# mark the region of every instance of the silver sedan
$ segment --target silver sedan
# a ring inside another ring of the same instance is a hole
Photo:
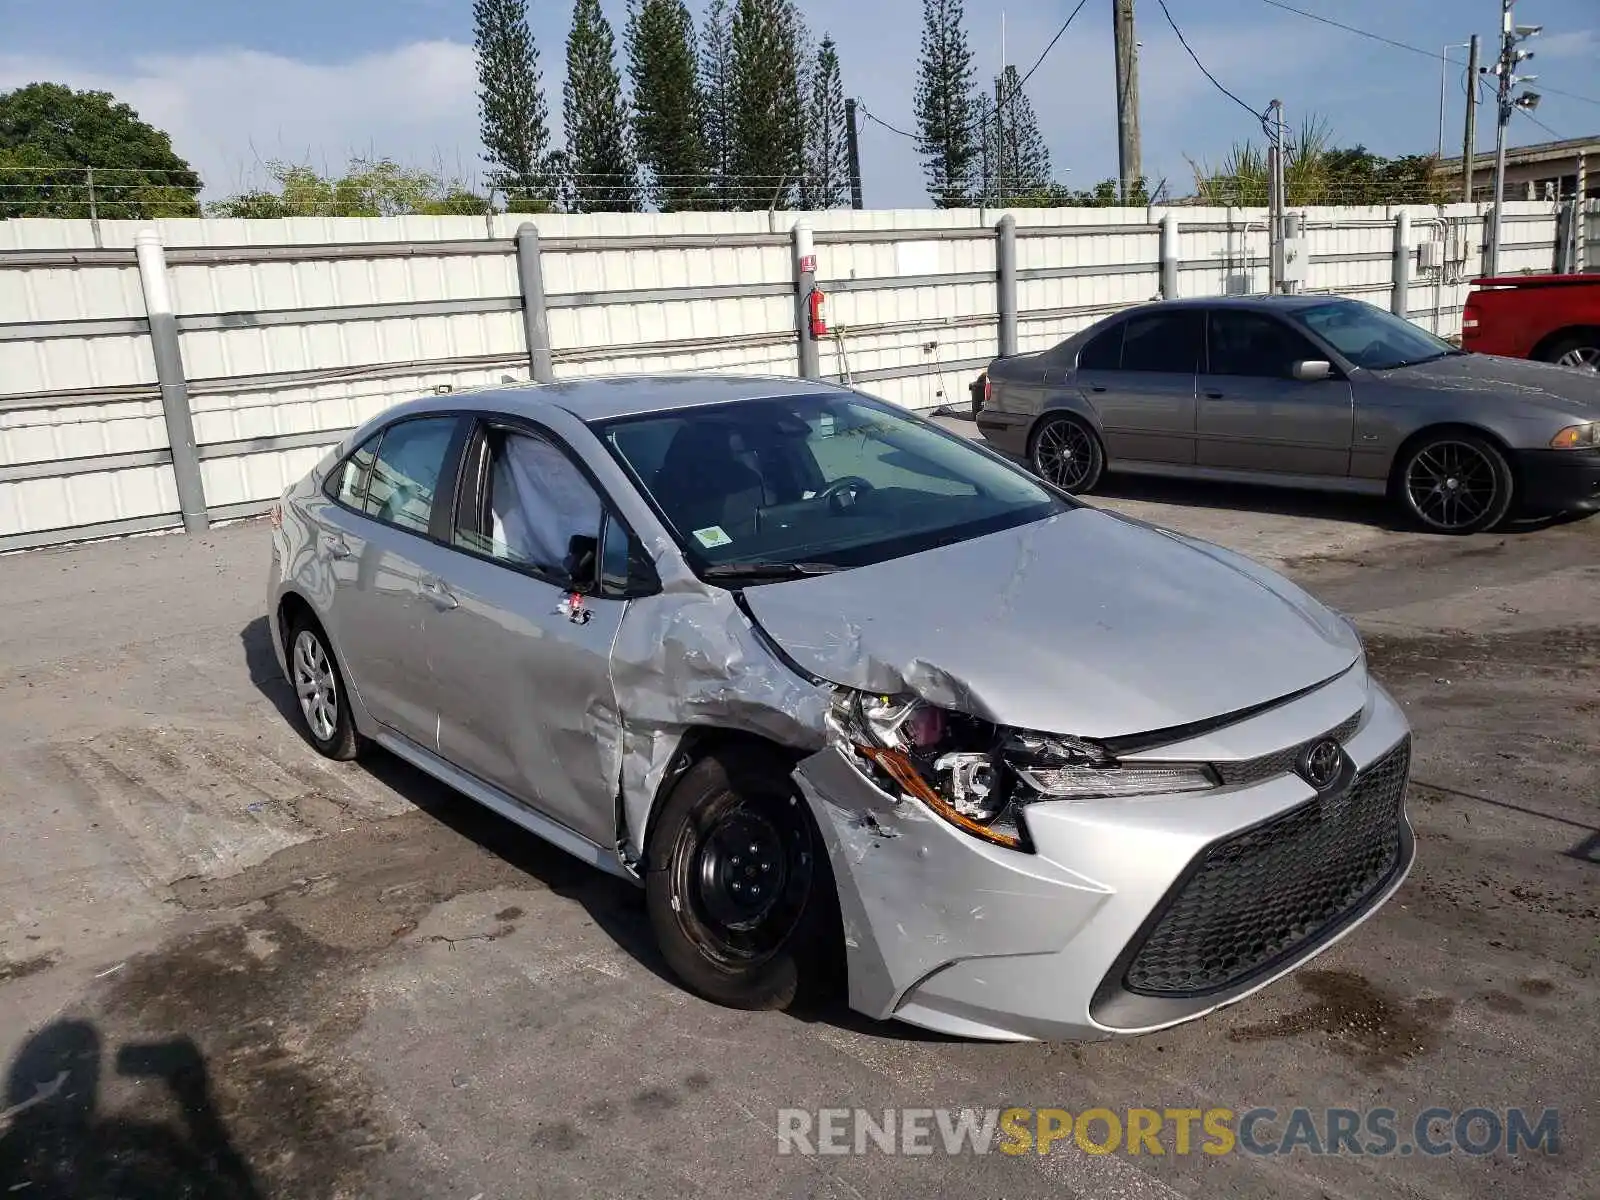
[[[992,444],[1031,463],[1040,475],[1071,493],[1091,492],[1106,470],[1387,495],[1414,521],[1432,531],[1463,535],[1494,527],[1514,512],[1545,513],[1600,510],[1600,376],[1539,362],[1468,354],[1373,305],[1325,296],[1180,300],[1135,307],[1105,319],[1043,352],[999,359],[988,368],[977,424]]]
[[[1311,958],[1366,918],[1402,883],[1415,849],[1403,806],[1411,744],[1405,716],[1372,678],[1353,626],[1283,578],[1236,554],[1083,505],[987,449],[856,391],[800,381],[691,376],[597,380],[434,397],[402,405],[363,427],[286,494],[275,511],[266,612],[312,746],[342,760],[375,743],[594,866],[640,884],[664,961],[695,992],[725,1005],[782,1006],[845,969],[850,1003],[861,1012],[967,1037],[1096,1038],[1161,1028],[1236,1001]]]

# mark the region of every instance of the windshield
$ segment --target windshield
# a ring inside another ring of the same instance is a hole
[[[629,471],[674,534],[694,569],[714,578],[758,582],[869,564],[1038,520],[1072,507],[1027,474],[892,406],[857,395],[836,393],[763,398],[600,423],[596,432]]]
[[[1371,369],[1386,369],[1410,365],[1461,352],[1454,347],[1405,320],[1377,307],[1358,301],[1340,300],[1305,308],[1288,310],[1287,315],[1331,344],[1345,357],[1358,366]]]

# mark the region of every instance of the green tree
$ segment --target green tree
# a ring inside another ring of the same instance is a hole
[[[94,216],[112,219],[143,219],[199,215],[198,192],[203,184],[190,165],[173,151],[169,135],[141,120],[134,109],[105,92],[77,91],[56,83],[34,83],[0,95],[0,217],[90,217],[92,183]]]
[[[352,158],[342,176],[324,176],[308,165],[271,161],[266,168],[277,185],[278,191],[254,190],[208,204],[207,211],[211,216],[248,218],[319,217],[372,217],[410,215],[479,215],[492,211],[488,199],[473,193],[460,183],[421,169],[404,167],[390,158]]]
[[[732,13],[727,0],[711,0],[703,19],[699,61],[700,90],[703,104],[706,155],[718,208],[733,208],[728,199],[732,141]]]
[[[1040,133],[1033,108],[1021,86],[1016,66],[1007,66],[996,82],[996,103],[983,117],[982,169],[983,181],[981,196],[986,202],[1001,206],[1031,206],[1052,195],[1052,177],[1048,150]]]
[[[727,194],[737,208],[790,207],[803,169],[804,143],[800,44],[805,33],[797,11],[789,0],[739,0],[732,21]]]
[[[638,160],[649,171],[649,198],[662,212],[711,208],[710,166],[704,122],[705,110],[697,77],[696,36],[693,21],[683,0],[643,0],[631,13],[625,35],[633,102],[633,137]]]
[[[1433,155],[1413,155],[1388,160],[1359,145],[1343,149],[1333,147],[1329,124],[1323,117],[1311,116],[1287,142],[1284,175],[1289,205],[1437,204],[1447,200],[1446,191],[1435,176]],[[1214,205],[1265,206],[1268,202],[1268,155],[1266,146],[1248,142],[1235,144],[1218,168],[1189,160],[1195,174],[1197,194]]]
[[[914,101],[928,192],[935,205],[944,209],[968,204],[980,154],[981,111],[973,92],[972,54],[964,31],[962,0],[924,0],[924,24]]]
[[[540,202],[550,196],[545,176],[549,140],[546,103],[542,90],[537,48],[527,22],[526,0],[474,0],[473,9],[481,138],[487,162],[495,169],[490,182],[505,191],[509,199]]]
[[[576,0],[572,25],[567,44],[567,66],[563,110],[568,155],[575,200],[572,212],[639,211],[636,163],[630,141],[628,113],[615,60],[614,34],[597,0]]]
[[[806,146],[804,179],[802,187],[802,208],[821,209],[849,206],[850,200],[845,109],[840,64],[833,38],[825,36],[818,50],[810,77],[805,126]]]

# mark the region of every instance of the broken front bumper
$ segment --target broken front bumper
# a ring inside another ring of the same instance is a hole
[[[1145,753],[1139,758],[1267,764],[1259,779],[1205,793],[1115,800],[1034,802],[1023,811],[1034,854],[988,845],[950,825],[914,801],[890,798],[832,747],[804,761],[795,774],[828,844],[844,921],[851,1005],[863,1013],[963,1036],[1003,1039],[1083,1039],[1149,1031],[1202,1015],[1251,993],[1317,954],[1371,914],[1400,885],[1415,855],[1402,804],[1410,753],[1408,723],[1392,699],[1359,668],[1307,696],[1219,731]],[[1350,765],[1341,785],[1320,795],[1291,770],[1295,748],[1334,732]]]

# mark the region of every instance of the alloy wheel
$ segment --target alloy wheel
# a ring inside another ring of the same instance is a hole
[[[1600,372],[1600,347],[1592,346],[1578,346],[1569,350],[1558,357],[1556,364],[1593,372]]]
[[[1464,441],[1442,440],[1431,443],[1416,454],[1407,468],[1405,485],[1413,507],[1424,520],[1438,528],[1446,530],[1462,529],[1484,518],[1499,500],[1500,482],[1495,465],[1480,447]]]
[[[334,738],[338,725],[338,693],[337,680],[332,664],[320,639],[309,629],[302,629],[296,637],[293,655],[294,684],[301,710],[313,735],[320,741],[327,742]]]
[[[1041,476],[1065,491],[1073,492],[1083,488],[1092,481],[1097,465],[1098,449],[1093,436],[1085,427],[1073,420],[1056,420],[1045,426],[1039,433],[1034,454],[1036,468]]]

